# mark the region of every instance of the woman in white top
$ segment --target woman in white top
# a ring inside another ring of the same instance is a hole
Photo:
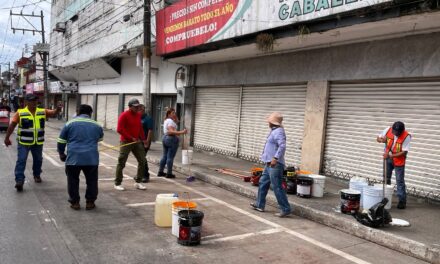
[[[175,111],[172,107],[166,113],[166,117],[164,123],[163,130],[164,134],[162,142],[163,144],[163,156],[161,160],[160,159],[160,164],[159,171],[157,175],[160,177],[166,176],[166,178],[175,178],[175,176],[172,172],[174,158],[177,152],[179,144],[179,135],[186,134],[188,130],[184,129],[180,131],[177,131],[177,124],[179,121]],[[167,172],[165,175],[164,170],[166,164],[167,168]]]

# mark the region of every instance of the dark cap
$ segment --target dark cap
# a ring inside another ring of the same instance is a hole
[[[35,101],[37,100],[37,96],[33,94],[29,93],[30,94],[26,94],[24,99],[27,101]]]
[[[140,105],[140,103],[138,99],[134,98],[133,98],[129,100],[128,105],[129,107],[133,106],[135,107]]]
[[[403,122],[399,121],[398,121],[394,123],[392,127],[393,133],[394,131],[396,135],[399,135],[405,131],[405,126]]]

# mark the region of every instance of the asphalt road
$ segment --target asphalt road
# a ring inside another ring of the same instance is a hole
[[[99,194],[96,210],[86,211],[83,197],[80,212],[70,209],[67,199],[66,180],[63,163],[59,161],[56,149],[56,139],[60,131],[48,128],[46,134],[42,179],[44,183],[38,184],[33,182],[31,168],[32,159],[29,157],[26,174],[27,178],[22,194],[15,191],[13,174],[16,156],[16,142],[10,147],[1,146],[0,175],[0,264],[39,263],[222,263],[425,263],[419,260],[361,239],[296,216],[280,219],[273,215],[278,209],[267,206],[265,214],[249,209],[250,200],[214,186],[198,181],[187,183],[184,176],[178,174],[175,180],[160,178],[153,176],[145,191],[135,190],[132,178],[136,172],[136,163],[134,156],[130,158],[124,171],[125,177],[123,184],[127,189],[123,192],[112,189],[117,156],[117,151],[108,150],[101,153],[100,166]],[[198,205],[198,209],[205,213],[202,231],[202,244],[196,247],[186,247],[178,244],[170,229],[157,227],[154,223],[154,203],[157,193],[177,193],[183,198],[186,191]],[[82,177],[80,193],[84,196],[84,178]],[[156,165],[150,165],[152,173],[157,172]],[[4,134],[0,134],[0,139],[3,143]]]

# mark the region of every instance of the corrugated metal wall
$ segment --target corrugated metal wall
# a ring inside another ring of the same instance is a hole
[[[324,160],[324,172],[346,178],[352,175],[362,176],[378,181],[382,180],[382,156],[384,145],[376,142],[377,135],[384,129],[396,121],[404,122],[408,131],[412,134],[411,148],[408,154],[405,176],[407,187],[410,193],[423,196],[439,197],[440,193],[440,101],[440,81],[406,82],[351,84],[335,83],[331,84],[329,103]],[[395,183],[394,176],[391,182]]]

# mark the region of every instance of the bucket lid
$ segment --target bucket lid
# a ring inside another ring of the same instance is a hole
[[[343,189],[339,191],[342,193],[356,195],[360,195],[361,193],[361,192],[357,190],[347,189]]]
[[[312,174],[308,176],[314,179],[320,179],[325,180],[326,178],[326,177],[322,175]]]
[[[189,201],[189,202],[181,200],[179,200],[172,203],[172,208],[188,208],[193,209],[197,208],[197,204],[194,202]]]

